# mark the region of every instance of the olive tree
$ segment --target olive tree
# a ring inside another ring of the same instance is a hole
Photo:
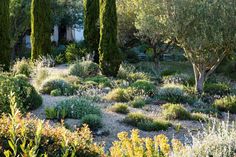
[[[195,76],[196,90],[200,93],[202,93],[205,80],[212,74],[227,54],[231,52],[235,49],[236,45],[236,0],[170,0],[168,2],[170,21],[175,36],[179,44],[185,51],[186,56],[192,64]]]
[[[137,14],[135,22],[136,29],[138,30],[137,36],[142,40],[143,40],[152,47],[154,54],[154,61],[156,64],[158,68],[159,66],[159,56],[169,47],[167,46],[163,46],[165,42],[169,43],[167,45],[171,44],[171,40],[168,41],[169,37],[168,16],[168,9],[166,6],[166,0],[138,0],[137,3],[137,7],[136,14]]]

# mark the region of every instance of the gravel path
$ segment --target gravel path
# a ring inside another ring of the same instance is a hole
[[[117,134],[123,131],[129,131],[136,128],[129,126],[128,126],[121,122],[125,117],[125,115],[118,114],[113,112],[109,111],[109,106],[113,105],[111,104],[113,103],[107,103],[103,102],[98,104],[101,108],[103,113],[103,128],[99,130],[96,134],[100,134],[94,136],[96,142],[101,143],[105,143],[106,149],[106,150],[111,146],[113,141],[118,139],[117,138]],[[164,134],[168,136],[170,138],[174,137],[180,139],[181,141],[185,141],[187,137],[185,137],[188,133],[187,129],[188,130],[193,131],[199,130],[201,128],[201,124],[199,122],[187,121],[174,121],[171,123],[176,124],[180,124],[183,128],[179,130],[175,130],[174,127],[169,128],[168,131],[150,132],[140,131],[140,136],[143,137],[152,137],[159,134]],[[70,97],[63,96],[55,97],[47,95],[42,95],[43,101],[43,103],[41,107],[33,111],[32,110],[32,114],[41,119],[45,119],[46,117],[44,111],[46,107],[50,107],[61,101],[66,99]],[[160,106],[156,105],[148,105],[143,109],[136,109],[130,108],[131,112],[141,112],[147,115],[154,117],[158,117],[160,113]],[[53,75],[63,74],[68,74],[68,66],[64,65],[62,65],[57,67],[51,68],[47,68],[50,74]],[[73,128],[80,125],[80,120],[66,119],[64,123],[68,125],[72,128]]]

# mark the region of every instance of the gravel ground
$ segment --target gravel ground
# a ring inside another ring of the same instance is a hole
[[[125,115],[118,114],[113,112],[109,111],[109,108],[112,104],[113,103],[101,102],[98,104],[101,108],[103,113],[103,128],[96,132],[95,136],[94,137],[95,141],[99,143],[105,143],[107,149],[111,146],[113,141],[118,139],[117,138],[117,134],[120,132],[125,131],[129,131],[136,128],[129,126],[128,126],[121,122],[124,119]],[[186,136],[188,135],[188,131],[194,132],[200,129],[201,129],[201,123],[199,122],[187,121],[172,121],[172,124],[176,124],[174,125],[180,124],[183,128],[179,130],[174,129],[174,127],[169,128],[167,131],[151,132],[140,131],[140,136],[143,137],[152,137],[159,134],[164,134],[168,136],[170,138],[174,137],[181,140],[182,142],[186,141]],[[67,99],[69,97],[61,96],[57,97],[53,97],[48,95],[42,95],[43,99],[43,105],[39,108],[33,111],[32,110],[32,114],[41,119],[46,119],[44,111],[46,107],[49,107],[54,105],[60,101]],[[132,112],[141,112],[149,116],[156,117],[156,118],[160,117],[160,106],[158,105],[148,105],[142,109],[136,109],[130,108],[131,113]],[[48,68],[49,71],[51,75],[64,74],[68,74],[68,68],[66,65],[62,65],[54,68]],[[72,128],[76,128],[75,127],[80,125],[80,120],[66,119],[64,123],[68,125]]]

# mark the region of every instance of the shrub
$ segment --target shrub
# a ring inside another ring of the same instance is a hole
[[[194,85],[194,81],[192,81],[192,77],[188,76],[190,75],[184,74],[176,74],[172,75],[164,76],[163,79],[164,84],[177,84],[190,85]]]
[[[222,111],[226,111],[232,113],[236,113],[236,96],[228,96],[218,99],[217,98],[213,104],[213,106],[217,108],[218,110]]]
[[[146,81],[150,80],[150,76],[145,73],[141,72],[135,72],[133,73],[129,73],[127,77],[128,78],[124,78],[131,82],[134,82],[140,80],[148,80]]]
[[[137,124],[141,122],[142,121],[149,120],[151,119],[146,117],[141,113],[129,113],[127,117],[125,117],[124,122],[129,125],[137,127],[139,125]]]
[[[118,88],[116,89],[115,89],[108,93],[104,98],[107,100],[121,102],[126,102],[130,100],[130,96],[127,92],[126,89]]]
[[[95,82],[101,86],[102,87],[111,87],[111,83],[110,79],[104,76],[98,75],[99,76],[91,77],[84,80],[87,81],[91,81]]]
[[[170,123],[169,123],[165,121],[149,120],[146,120],[139,122],[137,127],[141,130],[146,131],[156,131],[165,130],[169,130],[167,129],[171,126]]]
[[[40,92],[43,94],[51,94],[51,92],[55,90],[59,91],[61,92],[57,92],[62,94],[60,95],[73,95],[75,91],[72,85],[63,79],[57,78],[50,78],[44,81],[43,82],[40,88]]]
[[[135,89],[135,90],[142,91],[145,93],[150,95],[154,93],[155,89],[155,86],[152,82],[144,80],[139,80],[137,81],[132,84],[131,83],[131,87]]]
[[[17,78],[8,76],[0,75],[0,113],[6,112],[10,112],[10,102],[8,96],[9,96],[11,92],[15,95],[18,106],[17,107],[23,112],[24,112],[38,108],[42,103],[42,99],[35,89],[30,83],[25,80],[24,80]]]
[[[30,76],[33,70],[33,64],[29,61],[25,59],[21,59],[23,60],[17,60],[13,66],[13,69],[12,70],[14,75],[22,74],[28,77]]]
[[[49,75],[49,73],[47,69],[43,68],[39,68],[36,72],[36,76],[34,78],[34,82],[35,86],[39,87],[42,83]]]
[[[216,157],[227,157],[234,156],[236,147],[235,141],[236,139],[236,129],[235,124],[228,121],[219,121],[213,120],[209,122],[209,124],[205,126],[199,131],[196,134],[192,135],[190,140],[192,144],[190,145],[188,144],[184,147],[174,154],[174,156],[181,157],[185,156],[198,157],[211,157],[209,156]]]
[[[230,93],[230,89],[229,85],[222,83],[206,83],[204,86],[204,92],[209,94],[212,95],[220,95],[220,96],[229,94]]]
[[[62,94],[61,90],[59,89],[55,89],[51,91],[50,94],[52,96],[61,96]]]
[[[38,119],[30,117],[30,115],[24,118],[21,115],[15,108],[15,104],[12,110],[12,114],[9,116],[4,115],[4,116],[0,118],[0,156],[5,156],[16,153],[15,156],[43,156],[45,155],[49,157],[62,156],[72,156],[95,157],[104,156],[103,149],[101,146],[95,144],[92,136],[91,132],[87,126],[84,126],[76,131],[72,132],[61,126],[51,126],[50,124]]]
[[[188,96],[184,91],[183,87],[182,86],[172,85],[168,84],[170,85],[166,85],[160,88],[158,93],[158,97],[159,99],[167,101],[173,103],[179,103],[188,101]]]
[[[133,101],[130,102],[130,105],[135,108],[141,108],[145,106],[145,100],[144,99],[146,98],[140,97],[135,97]]]
[[[181,120],[187,120],[191,119],[191,114],[182,106],[184,105],[176,104],[166,104],[162,106],[163,111],[162,112],[163,115],[165,119],[172,120],[178,119]]]
[[[208,116],[207,115],[202,113],[195,112],[191,114],[191,119],[193,120],[200,121],[204,122],[202,121],[207,121],[208,120]]]
[[[82,120],[82,124],[87,124],[91,130],[95,130],[94,131],[102,127],[102,121],[101,117],[95,114],[87,114],[89,115],[85,115],[82,119],[81,122]]]
[[[65,54],[65,55],[67,62],[71,63],[82,58],[83,57],[88,53],[86,48],[84,47],[79,47],[81,46],[75,43],[71,43],[73,44],[69,44],[66,49]]]
[[[71,118],[80,119],[89,114],[95,114],[99,116],[101,116],[101,112],[99,108],[93,105],[91,101],[87,100],[84,98],[70,98],[68,99],[60,102],[53,108],[55,109],[57,113],[57,117],[52,118],[54,119],[58,119]],[[52,108],[51,109],[52,111]]]
[[[25,82],[29,81],[29,78],[23,74],[17,74],[19,75],[15,75],[16,80],[17,79],[27,81]]]
[[[117,141],[113,142],[113,146],[110,148],[110,152],[112,157],[121,157],[128,156],[126,157],[134,156],[138,156],[159,157],[167,157],[171,154],[175,153],[179,151],[184,148],[183,144],[178,140],[174,139],[170,142],[172,143],[170,145],[168,139],[165,135],[161,134],[156,136],[152,139],[148,137],[146,138],[140,138],[138,130],[132,130],[131,132],[131,136],[129,136],[127,132],[122,132],[118,134],[118,137],[119,141]]]
[[[140,130],[149,131],[154,131],[167,130],[171,124],[165,121],[158,121],[151,118],[147,117],[144,115],[140,113],[131,113],[123,120],[126,124],[139,128]]]
[[[118,113],[125,114],[129,113],[128,105],[120,103],[116,103],[118,104],[114,104],[111,108],[111,111]]]
[[[85,61],[81,62],[78,62],[72,65],[71,66],[69,70],[69,74],[72,75],[80,77],[96,76],[99,72],[100,71],[99,66],[99,65],[91,61]]]

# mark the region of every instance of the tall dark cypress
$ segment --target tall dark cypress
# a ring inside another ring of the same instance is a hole
[[[11,54],[10,47],[10,20],[9,15],[10,17],[9,6],[9,0],[0,0],[0,66],[2,67],[4,71],[8,71],[10,66],[10,58]]]
[[[42,56],[49,54],[51,50],[51,33],[52,29],[51,18],[51,13],[50,0],[32,0],[31,5],[31,44],[32,48],[31,49],[31,59],[34,60]]]
[[[119,49],[117,45],[117,19],[116,4],[116,0],[100,0],[100,41],[99,45],[100,63],[100,67],[103,74],[107,76],[116,76],[118,72],[121,62],[121,55]]]
[[[96,63],[99,63],[99,54],[98,50],[99,44],[99,7],[99,0],[85,0],[83,1],[84,5],[84,37],[87,44],[91,51],[92,51],[95,53],[94,60]]]

